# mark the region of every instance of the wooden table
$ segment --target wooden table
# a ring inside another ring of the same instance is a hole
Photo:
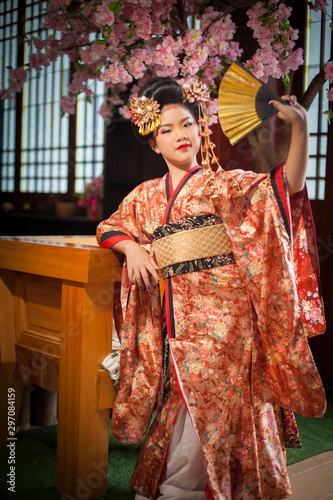
[[[106,495],[109,424],[109,409],[113,403],[115,395],[112,383],[106,371],[100,369],[100,362],[111,352],[112,332],[114,283],[121,280],[121,260],[117,253],[97,247],[95,237],[73,237],[0,237],[0,315],[1,342],[0,346],[1,366],[1,429],[7,429],[7,400],[8,386],[13,385],[17,390],[17,406],[23,388],[18,379],[26,381],[59,394],[58,417],[57,474],[56,488],[59,493],[75,499],[90,499]]]

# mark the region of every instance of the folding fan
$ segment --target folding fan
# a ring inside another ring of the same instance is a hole
[[[233,145],[262,123],[269,119],[279,111],[268,103],[273,99],[286,104],[277,94],[266,85],[261,82],[239,64],[233,62],[225,74],[220,85],[218,99],[218,114],[220,123],[223,131]]]

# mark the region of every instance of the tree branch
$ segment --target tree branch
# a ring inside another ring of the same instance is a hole
[[[188,27],[187,23],[185,26],[174,14],[173,16],[171,13],[170,17],[173,23],[177,25],[182,35],[187,31]]]
[[[326,81],[324,67],[320,70],[320,71],[312,80],[308,88],[303,95],[300,100],[300,104],[307,110],[308,110],[314,99]]]
[[[205,36],[213,24],[218,21],[222,18],[227,14],[244,7],[250,6],[253,4],[253,0],[245,0],[241,1],[235,0],[230,0],[226,2],[220,0],[216,0],[211,3],[215,10],[216,10],[222,13],[212,20],[210,24],[207,26],[203,32],[203,36]]]
[[[171,10],[171,17],[172,21],[176,23],[180,30],[182,34],[188,29],[187,17],[185,11],[184,7],[183,0],[177,0],[175,7],[176,10],[178,15],[178,19],[175,15],[173,15]]]
[[[254,3],[253,0],[225,0],[227,1],[219,0],[214,0],[208,4],[211,6],[216,10],[223,12],[231,12],[238,9],[245,7],[249,7]]]

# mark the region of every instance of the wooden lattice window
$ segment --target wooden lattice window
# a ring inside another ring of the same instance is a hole
[[[327,83],[319,92],[309,109],[310,137],[309,160],[309,165],[307,177],[307,185],[310,199],[325,200],[326,178],[326,170],[328,139],[328,122],[327,117],[324,113],[328,108],[328,102],[326,94]],[[331,35],[332,31],[329,25],[331,21],[324,13],[320,11],[316,12],[312,10],[308,9],[308,19],[306,33],[305,66],[305,72],[304,85],[306,90],[309,83],[322,67],[331,57]],[[332,0],[328,0],[328,4],[327,12],[332,16]]]
[[[16,138],[16,99],[13,100],[1,101],[1,121],[0,140],[1,154],[0,158],[1,166],[1,191],[14,192],[15,188],[15,160]],[[0,49],[2,56],[0,59],[0,78],[2,84],[7,81],[9,73],[9,67],[15,67],[17,63],[18,57],[17,49],[19,37],[19,21],[18,0],[11,0],[13,1],[0,2]]]
[[[6,200],[25,201],[41,201],[46,199],[50,194],[72,200],[75,194],[83,191],[85,182],[91,181],[92,177],[101,175],[104,168],[104,155],[105,129],[103,120],[97,111],[104,98],[104,86],[102,82],[91,81],[87,84],[96,95],[89,103],[84,97],[79,95],[76,116],[61,116],[60,99],[67,91],[71,69],[68,57],[62,57],[40,72],[32,70],[22,92],[12,100],[3,101],[1,115],[0,145],[2,152],[2,163],[0,167],[1,191],[6,194]],[[32,43],[21,43],[25,36],[28,40],[35,36],[44,38],[53,31],[42,29],[43,12],[47,2],[39,0],[7,0],[0,3],[0,49],[5,56],[0,63],[1,86],[7,84],[9,69],[28,63],[30,53],[35,50]]]

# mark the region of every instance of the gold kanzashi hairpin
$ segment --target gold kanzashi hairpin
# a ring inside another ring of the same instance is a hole
[[[215,145],[211,142],[210,137],[212,132],[209,128],[208,124],[211,118],[208,113],[206,104],[210,99],[210,89],[204,84],[194,79],[191,79],[183,85],[183,91],[182,98],[183,102],[191,102],[198,101],[199,117],[198,121],[200,128],[202,165],[205,169],[207,174],[207,185],[212,199],[218,198],[217,189],[215,182],[215,173],[211,168],[211,164],[217,164],[217,171],[223,170],[214,152]]]
[[[147,98],[146,95],[138,98],[133,98],[130,104],[129,110],[129,114],[131,117],[133,123],[139,127],[139,133],[142,135],[148,135],[159,127],[160,123],[160,108],[159,103],[151,98]]]
[[[184,83],[182,87],[183,91],[182,94],[182,98],[183,102],[194,102],[194,101],[207,103],[210,99],[210,92],[206,85],[192,78],[190,81]]]

